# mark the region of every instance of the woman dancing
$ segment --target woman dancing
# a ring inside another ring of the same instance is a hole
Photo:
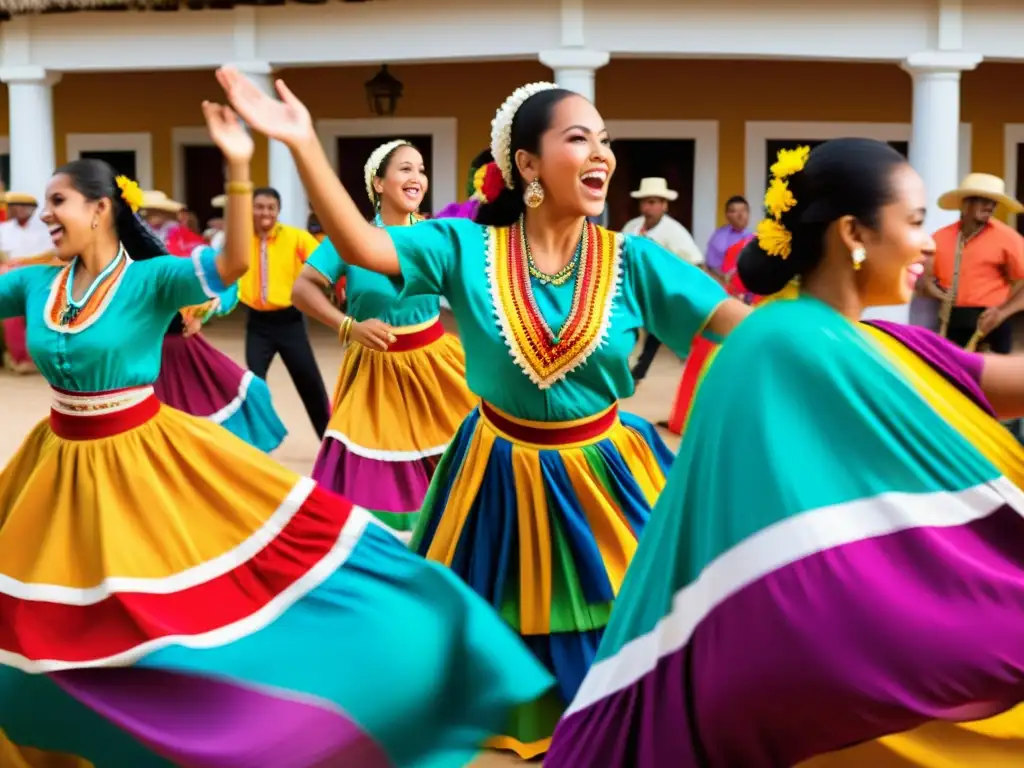
[[[650,424],[618,409],[618,401],[634,391],[627,360],[640,328],[647,326],[681,355],[702,330],[725,335],[747,311],[707,276],[643,238],[626,237],[590,224],[585,217],[601,214],[615,161],[603,120],[592,104],[577,94],[542,82],[520,88],[500,107],[493,123],[492,151],[503,181],[496,197],[480,207],[475,220],[451,218],[380,230],[364,220],[327,162],[305,107],[279,82],[282,102],[264,95],[237,71],[228,67],[217,74],[230,99],[251,126],[290,146],[323,226],[348,263],[397,277],[404,297],[444,295],[451,304],[466,349],[468,382],[483,401],[466,419],[442,459],[424,504],[412,545],[425,556],[449,566],[496,607],[558,678],[558,690],[519,712],[502,737],[490,743],[528,758],[545,752],[556,721],[589,667],[625,572],[673,457]]]
[[[161,406],[153,394],[164,330],[177,310],[218,297],[247,270],[253,233],[249,171],[253,142],[228,109],[204,103],[207,124],[228,165],[228,239],[224,251],[198,250],[191,260],[162,255],[162,246],[132,211],[140,191],[98,160],[78,160],[59,169],[48,183],[45,214],[62,267],[25,267],[0,276],[0,317],[27,316],[31,351],[54,391],[50,417],[33,429],[0,478],[0,763],[47,765],[74,754],[97,768],[284,766],[464,766],[487,734],[501,727],[510,706],[537,698],[551,679],[494,612],[446,569],[417,557],[362,509],[276,464],[272,459],[213,423]],[[408,653],[409,628],[416,628],[416,653]]]
[[[464,418],[477,403],[466,384],[464,356],[461,343],[441,327],[439,297],[428,295],[399,300],[399,291],[386,276],[346,264],[328,239],[309,258],[293,289],[292,302],[303,312],[336,330],[342,343],[352,342],[343,359],[335,390],[331,420],[311,477],[321,485],[349,497],[407,539],[412,532],[437,463]],[[428,183],[421,154],[410,142],[399,140],[380,145],[365,164],[366,191],[376,211],[375,226],[413,226]],[[323,289],[347,278],[347,317],[327,298]]]
[[[595,663],[557,731],[546,764],[558,768],[677,766],[873,768],[1018,765],[1024,747],[1024,661],[1024,494],[1024,451],[994,417],[1024,413],[1024,358],[965,353],[927,329],[857,321],[865,307],[906,303],[934,243],[924,226],[927,197],[920,178],[900,154],[882,142],[848,138],[780,155],[766,200],[768,217],[739,259],[740,279],[756,294],[773,295],[799,276],[802,296],[760,308],[723,344],[699,386],[679,455],[629,573]]]
[[[244,369],[209,343],[201,332],[201,328],[211,317],[228,315],[238,304],[237,286],[233,285],[216,299],[196,307],[184,308],[174,316],[164,336],[159,374],[154,384],[155,396],[163,403],[184,412],[211,420],[262,451],[271,452],[280,446],[288,432],[274,408],[270,391],[265,381]]]

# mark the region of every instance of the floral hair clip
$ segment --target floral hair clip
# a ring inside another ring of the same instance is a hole
[[[408,140],[402,139],[397,139],[381,145],[373,151],[364,166],[364,179],[367,193],[371,202],[376,206],[378,202],[376,192],[373,186],[373,180],[378,174],[380,166],[386,156],[401,146],[412,146]]]
[[[516,89],[498,109],[491,124],[491,153],[501,173],[505,186],[510,190],[515,188],[512,170],[514,159],[511,152],[511,126],[517,111],[530,97],[545,90],[558,89],[556,84],[545,82],[534,82]]]
[[[493,203],[505,187],[501,171],[495,162],[490,162],[482,166],[475,172],[473,180],[473,198],[483,203]]]
[[[770,169],[772,177],[764,198],[766,217],[757,225],[756,236],[763,251],[769,255],[787,259],[792,253],[792,233],[781,223],[781,216],[796,206],[797,201],[789,187],[789,178],[804,169],[811,150],[807,145],[792,149],[783,149],[778,152],[777,159]]]
[[[115,178],[115,182],[120,191],[120,195],[122,199],[129,207],[133,213],[137,213],[143,204],[144,196],[142,191],[137,182],[123,175],[120,175]]]

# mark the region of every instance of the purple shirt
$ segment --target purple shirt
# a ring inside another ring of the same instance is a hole
[[[705,265],[716,273],[721,274],[725,255],[728,249],[738,242],[750,236],[751,232],[747,230],[737,231],[727,224],[717,229],[710,238],[705,253]]]

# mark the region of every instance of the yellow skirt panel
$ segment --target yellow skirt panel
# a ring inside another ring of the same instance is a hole
[[[442,452],[465,417],[476,406],[477,400],[466,384],[464,351],[460,342],[454,335],[448,334],[422,348],[398,352],[381,352],[354,343],[345,354],[335,389],[333,413],[328,428],[328,436],[338,436],[358,453],[360,448],[382,452]]]
[[[38,424],[0,475],[0,573],[24,583],[90,589],[110,577],[160,579],[200,565],[233,550],[270,522],[298,481],[298,476],[214,423],[163,406],[157,416],[140,427],[112,437],[81,441],[65,440],[55,435],[46,420]]]

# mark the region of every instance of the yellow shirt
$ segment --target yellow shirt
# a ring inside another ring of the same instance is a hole
[[[239,301],[252,309],[264,311],[285,309],[291,306],[291,292],[306,260],[318,246],[316,238],[305,230],[277,223],[266,238],[254,237],[250,268],[239,282]]]

